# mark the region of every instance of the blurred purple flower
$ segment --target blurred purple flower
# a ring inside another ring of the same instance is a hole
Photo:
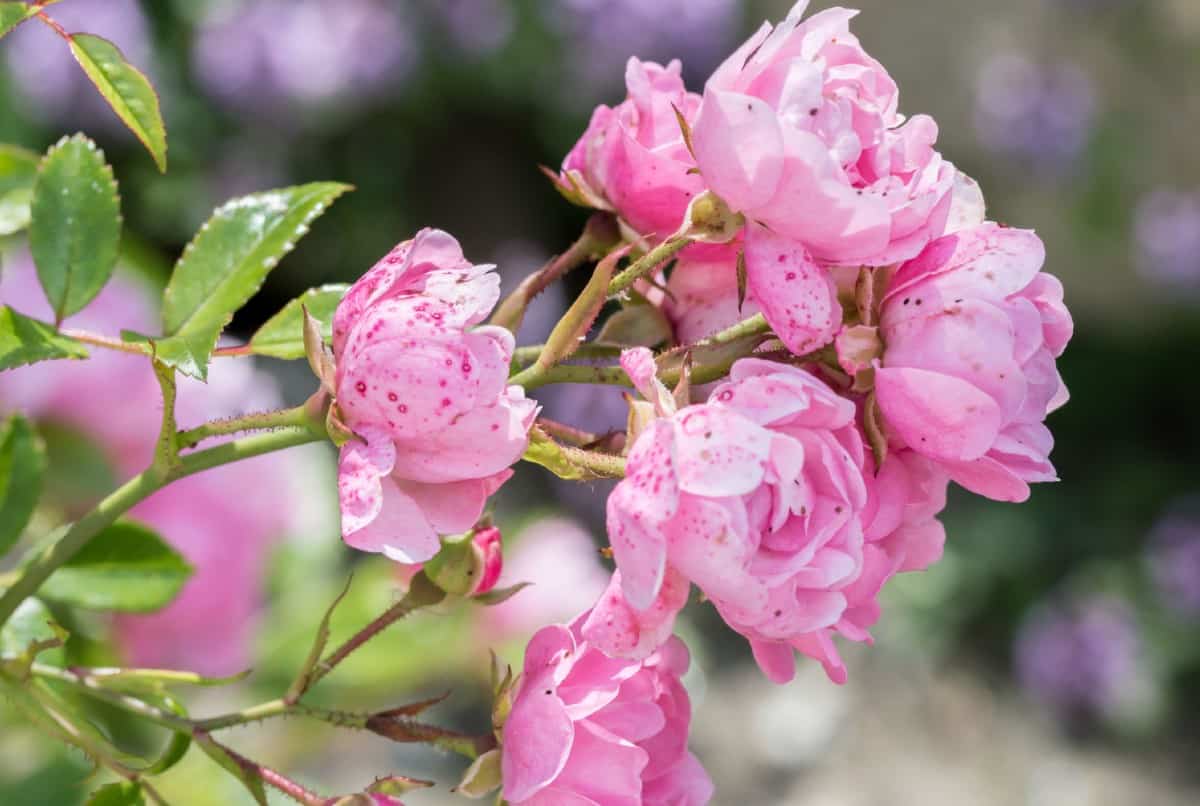
[[[629,56],[664,63],[677,58],[682,60],[686,77],[694,83],[700,82],[718,63],[741,32],[742,12],[737,0],[563,0],[545,5],[548,24],[568,39],[566,50],[575,77],[592,85],[619,87],[624,75],[624,66]]]
[[[516,22],[514,10],[509,0],[432,0],[433,10],[444,27],[454,45],[461,51],[479,56],[486,56],[498,50],[508,42],[514,31]]]
[[[1021,684],[1034,697],[1053,709],[1064,719],[1104,716],[1118,708],[1126,691],[1133,688],[1139,674],[1138,659],[1141,643],[1138,627],[1127,604],[1118,598],[1104,595],[1094,595],[1077,601],[1041,605],[1027,617],[1019,632],[1015,647],[1016,670]]]
[[[1071,173],[1088,142],[1095,113],[1095,94],[1091,81],[1081,68],[1073,64],[1041,65],[1020,54],[1011,52],[998,55],[985,63],[978,76],[975,116],[975,125],[981,144],[995,153],[1016,160],[1036,172],[1060,176]]]
[[[218,11],[202,23],[195,42],[194,65],[199,78],[208,91],[236,111],[254,117],[272,117],[314,106],[343,106],[379,95],[407,79],[416,59],[414,38],[390,4],[377,0],[347,0],[334,4],[318,0],[249,0]]]
[[[1160,597],[1168,607],[1180,615],[1192,619],[1200,618],[1200,506],[1196,500],[1185,506],[1178,506],[1163,517],[1150,533],[1147,558],[1151,574]]]
[[[15,84],[35,116],[67,126],[103,127],[111,133],[126,131],[123,125],[107,106],[57,34],[37,20],[30,20],[4,39],[3,52]],[[73,0],[52,8],[53,17],[70,33],[89,33],[104,37],[118,46],[131,64],[154,78],[153,53],[148,25],[138,0]]]
[[[1200,291],[1200,192],[1183,192],[1164,188],[1153,191],[1139,200],[1135,211],[1134,234],[1137,267],[1146,278],[1156,283],[1177,289]]]

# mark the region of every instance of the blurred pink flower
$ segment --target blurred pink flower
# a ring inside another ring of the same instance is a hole
[[[679,228],[690,200],[704,189],[703,180],[690,171],[696,165],[688,152],[675,111],[692,121],[701,98],[685,90],[678,60],[664,67],[630,57],[626,70],[627,99],[616,107],[597,106],[587,130],[565,159],[562,168],[565,183],[577,182],[613,209],[640,234],[661,239]]]
[[[997,500],[1024,501],[1029,495],[1028,483],[1057,479],[1048,456],[1054,441],[1043,419],[1067,400],[1067,392],[1054,364],[1072,335],[1073,323],[1063,301],[1063,288],[1056,278],[1040,271],[1045,255],[1041,240],[1032,232],[987,223],[934,241],[917,258],[901,266],[892,279],[882,306],[880,330],[885,349],[875,376],[875,391],[890,434],[915,451],[939,463],[952,479],[972,491]]]
[[[347,543],[362,550],[380,552],[401,563],[428,561],[440,548],[438,534],[465,532],[475,524],[488,497],[511,475],[510,466],[522,455],[537,408],[518,386],[506,385],[514,343],[512,333],[500,327],[477,326],[496,305],[500,280],[490,267],[468,263],[454,237],[428,228],[397,247],[354,284],[336,310],[333,332],[338,404],[347,424],[357,436],[342,447],[338,471],[343,535]]]
[[[898,88],[883,66],[864,51],[848,26],[856,11],[833,7],[802,21],[808,0],[800,0],[780,26],[765,24],[711,76],[693,129],[696,158],[707,185],[736,210],[766,227],[749,229],[748,241],[767,233],[797,242],[795,258],[774,271],[804,271],[813,260],[836,264],[886,265],[915,256],[929,240],[943,234],[956,170],[934,148],[938,126],[923,114],[905,120],[898,112]],[[752,267],[748,244],[747,265]]]
[[[593,647],[581,634],[579,625],[587,613],[569,626],[556,625],[543,628],[530,641],[512,709],[503,727],[502,743],[503,797],[514,806],[640,806],[703,806],[712,798],[713,784],[697,759],[686,749],[691,716],[690,700],[680,680],[691,662],[682,641],[673,637],[642,661],[612,659]]]
[[[132,664],[187,668],[209,674],[228,674],[246,667],[261,596],[261,585],[270,546],[313,510],[279,505],[301,499],[301,488],[319,462],[311,452],[259,457],[208,471],[170,484],[135,507],[129,516],[154,528],[189,561],[196,571],[177,598],[163,610],[147,615],[120,615],[115,620],[116,636]],[[82,362],[46,362],[0,373],[0,410],[17,409],[38,420],[64,423],[101,445],[122,480],[142,470],[152,459],[162,399],[147,359],[97,348]],[[282,403],[271,379],[255,369],[249,359],[219,359],[211,366],[208,384],[179,377],[176,416],[181,429],[210,419],[277,407]],[[118,274],[86,309],[68,320],[65,325],[111,334],[125,328],[152,333],[157,319],[147,290]],[[26,314],[45,319],[52,317],[27,254],[6,261],[0,284],[0,300]]]
[[[566,621],[595,602],[604,590],[610,576],[600,561],[598,549],[588,531],[574,519],[561,516],[551,516],[537,520],[519,532],[513,546],[508,549],[503,572],[497,584],[502,588],[525,582],[533,583],[517,595],[498,605],[484,609],[480,615],[490,640],[529,636],[541,625]]]

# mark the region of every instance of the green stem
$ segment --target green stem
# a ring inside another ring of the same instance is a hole
[[[607,253],[620,242],[620,234],[614,218],[610,213],[596,213],[589,219],[582,234],[566,251],[552,259],[538,271],[526,277],[518,287],[496,307],[489,324],[503,326],[515,333],[519,328],[524,316],[525,310],[532,300],[552,284],[574,269],[589,261],[598,259]]]
[[[555,383],[571,383],[609,385],[632,387],[632,383],[627,374],[618,366],[597,366],[561,364],[542,370],[535,365],[509,378],[509,383],[523,386],[527,391]]]
[[[63,328],[60,332],[70,338],[89,345],[111,350],[146,356],[151,356],[151,348],[147,342],[126,342],[119,339],[74,329]]]
[[[100,502],[95,508],[73,524],[57,541],[42,549],[26,564],[20,577],[0,597],[0,627],[5,623],[23,600],[32,595],[55,570],[68,561],[92,538],[137,504],[171,482],[224,464],[325,439],[324,431],[318,424],[311,424],[304,428],[290,428],[235,440],[181,457],[177,465],[165,474],[153,467],[129,480]]]
[[[613,278],[610,282],[608,292],[610,296],[615,296],[621,293],[639,279],[649,274],[661,264],[675,255],[692,242],[691,238],[685,235],[675,235],[652,249]]]
[[[586,467],[598,475],[607,478],[625,478],[626,462],[625,457],[597,452],[566,445],[558,446],[570,460],[574,464]]]
[[[579,345],[570,358],[574,359],[594,359],[617,358],[623,349],[618,345],[604,344],[590,342]],[[512,362],[513,366],[519,368],[525,368],[534,363],[545,348],[545,344],[537,344],[517,348],[514,352]]]
[[[196,427],[178,432],[179,449],[188,449],[211,437],[231,435],[247,431],[278,429],[288,427],[305,427],[311,419],[304,405],[288,409],[257,413],[211,421]]]
[[[166,474],[176,467],[179,461],[179,446],[175,415],[175,411],[177,391],[174,368],[168,366],[157,361],[153,361],[152,366],[160,387],[163,404],[163,411],[160,432],[154,452],[153,468]]]

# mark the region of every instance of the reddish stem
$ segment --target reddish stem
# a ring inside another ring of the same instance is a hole
[[[40,20],[46,24],[67,42],[71,42],[73,37],[56,21],[50,17],[45,12],[38,10],[36,15]],[[46,3],[40,3],[33,7],[39,9]]]

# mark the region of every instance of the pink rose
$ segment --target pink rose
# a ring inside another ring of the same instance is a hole
[[[890,433],[913,450],[938,463],[952,479],[972,491],[996,500],[1023,501],[1031,494],[1027,483],[1057,479],[1048,457],[1054,441],[1042,421],[1067,399],[1067,392],[1054,363],[1071,337],[1073,326],[1058,279],[1041,272],[1045,249],[1035,233],[987,223],[934,241],[918,257],[901,266],[892,279],[881,309],[880,330],[885,349],[874,379],[878,402]]]
[[[543,628],[530,640],[511,712],[502,728],[502,757],[503,797],[513,806],[701,806],[712,798],[713,784],[697,759],[686,748],[692,708],[680,678],[690,665],[687,648],[674,637],[641,661],[610,658],[588,643],[578,628],[586,613],[569,626],[556,625]]]
[[[694,118],[701,97],[684,89],[679,61],[663,66],[630,58],[626,68],[627,99],[614,108],[600,106],[594,111],[589,127],[564,160],[561,179],[566,186],[578,185],[599,204],[611,208],[641,235],[663,238],[679,228],[690,200],[705,188],[702,179],[689,171],[696,166],[684,142],[674,107],[689,121]]]
[[[475,524],[489,495],[511,475],[510,466],[522,455],[538,406],[517,386],[506,385],[514,343],[510,332],[500,327],[478,325],[496,305],[500,281],[490,266],[475,266],[466,261],[456,240],[442,231],[426,229],[381,260],[351,288],[335,313],[333,333],[338,405],[347,425],[358,436],[342,446],[339,467],[339,492],[344,540],[358,549],[383,553],[402,563],[426,561],[440,549],[438,534],[464,532]]]
[[[729,380],[716,388],[705,404],[689,406],[655,422],[639,436],[628,457],[627,474],[608,501],[608,529],[625,601],[641,618],[631,618],[603,599],[597,610],[612,610],[613,618],[594,619],[584,627],[589,640],[611,648],[644,648],[643,633],[662,629],[687,598],[674,593],[678,578],[696,583],[730,626],[753,642],[791,645],[808,653],[815,636],[842,623],[864,568],[864,521],[868,500],[863,443],[855,424],[856,406],[801,369],[756,359],[743,359],[734,365]],[[763,666],[775,680],[784,677],[777,665]]]
[[[855,11],[833,7],[801,22],[808,0],[801,0],[778,28],[766,24],[712,74],[692,132],[696,158],[707,185],[735,209],[781,238],[796,240],[811,259],[830,264],[887,265],[915,256],[929,240],[943,234],[956,170],[933,148],[938,128],[930,117],[919,115],[906,121],[898,112],[898,87],[881,64],[868,55],[848,28]]]
[[[923,570],[941,558],[946,532],[936,516],[945,506],[948,477],[932,463],[909,450],[890,452],[877,475],[870,453],[866,457],[867,507],[863,514],[864,534],[862,569],[857,579],[843,590],[847,606],[835,625],[811,633],[793,642],[756,640],[751,642],[755,659],[771,680],[782,683],[792,679],[795,668],[793,648],[820,661],[831,679],[842,684],[847,678],[847,671],[833,640],[835,634],[852,641],[871,643],[870,628],[878,621],[881,612],[877,597],[886,582],[898,573]]]

